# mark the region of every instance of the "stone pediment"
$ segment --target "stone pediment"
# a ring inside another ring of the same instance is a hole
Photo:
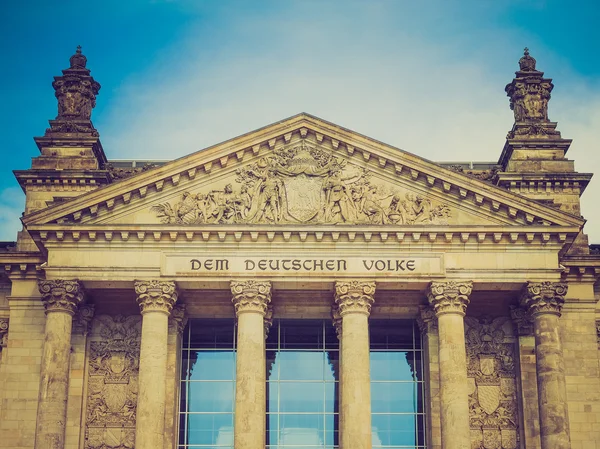
[[[231,140],[106,187],[90,192],[65,203],[25,216],[23,221],[30,230],[41,229],[45,225],[86,226],[90,225],[151,227],[164,226],[202,227],[217,225],[345,225],[410,227],[449,226],[557,226],[582,227],[583,219],[544,206],[528,199],[459,173],[443,168],[436,164],[308,115],[299,115]]]

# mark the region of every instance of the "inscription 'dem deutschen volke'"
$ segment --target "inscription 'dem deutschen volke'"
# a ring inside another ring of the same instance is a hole
[[[395,257],[350,255],[344,257],[330,258],[317,255],[298,255],[290,257],[282,254],[271,255],[263,254],[259,255],[241,254],[232,255],[226,254],[207,254],[200,257],[194,254],[180,254],[173,253],[164,255],[161,271],[164,275],[203,277],[246,275],[271,276],[318,276],[339,276],[346,277],[367,275],[388,277],[441,276],[445,274],[443,254],[402,254]]]

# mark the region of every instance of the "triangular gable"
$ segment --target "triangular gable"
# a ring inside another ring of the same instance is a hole
[[[419,157],[306,114],[295,116],[171,162],[158,168],[83,195],[65,203],[23,217],[25,225],[37,228],[46,224],[64,224],[70,227],[80,224],[156,225],[257,224],[397,225],[502,226],[550,225],[581,227],[584,222],[581,218],[544,206],[529,199],[448,169]]]

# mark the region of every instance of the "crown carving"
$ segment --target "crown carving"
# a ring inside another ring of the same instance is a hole
[[[83,301],[84,293],[83,288],[79,281],[75,280],[40,280],[38,283],[38,288],[43,298],[41,298],[47,313],[54,312],[64,312],[73,316],[79,306]]]
[[[533,316],[546,313],[560,316],[565,300],[564,298],[568,289],[568,285],[564,283],[546,281],[537,283],[532,282],[528,282],[522,292],[520,302],[522,306],[526,307]]]
[[[249,312],[261,313],[265,317],[268,311],[268,307],[271,301],[271,281],[244,280],[246,281],[231,281],[230,287],[233,296],[232,301],[237,316],[242,313]]]
[[[430,304],[433,308],[435,313],[438,317],[443,314],[450,313],[456,313],[464,316],[466,312],[466,308],[470,301],[469,297],[472,291],[473,284],[472,281],[460,282],[453,281],[439,282],[434,281],[430,285],[428,293],[428,299]]]
[[[335,283],[335,302],[338,307],[339,316],[342,317],[348,313],[361,313],[369,315],[374,301],[374,296],[376,288],[376,283],[367,281],[339,281]]]
[[[152,312],[161,312],[170,314],[177,300],[178,296],[175,282],[169,281],[150,280],[148,281],[136,281],[134,285],[135,291],[137,295],[137,300],[141,313]]]

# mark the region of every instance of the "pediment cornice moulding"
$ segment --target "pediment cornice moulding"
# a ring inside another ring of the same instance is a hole
[[[556,227],[536,226],[504,227],[457,227],[415,226],[398,228],[390,227],[369,228],[332,226],[321,228],[306,228],[290,226],[266,227],[248,226],[244,227],[223,225],[219,226],[187,227],[165,225],[145,226],[134,225],[76,226],[44,225],[34,226],[29,230],[33,238],[44,246],[55,244],[63,245],[69,242],[76,244],[80,243],[136,245],[142,242],[152,242],[159,245],[165,244],[201,242],[226,243],[255,242],[326,243],[381,243],[408,246],[416,244],[437,245],[530,245],[563,248],[563,253],[579,233],[579,227]]]
[[[111,185],[97,189],[68,202],[35,212],[22,219],[26,226],[48,223],[77,223],[137,202],[151,195],[196,181],[203,176],[213,175],[221,171],[230,171],[243,164],[263,156],[275,149],[291,142],[293,136],[314,139],[316,143],[335,154],[342,154],[358,163],[369,166],[373,171],[385,172],[389,176],[400,177],[412,184],[419,184],[461,202],[465,202],[512,223],[572,226],[582,226],[586,222],[579,217],[539,205],[527,198],[446,168],[411,154],[313,117],[302,114],[217,145]]]

